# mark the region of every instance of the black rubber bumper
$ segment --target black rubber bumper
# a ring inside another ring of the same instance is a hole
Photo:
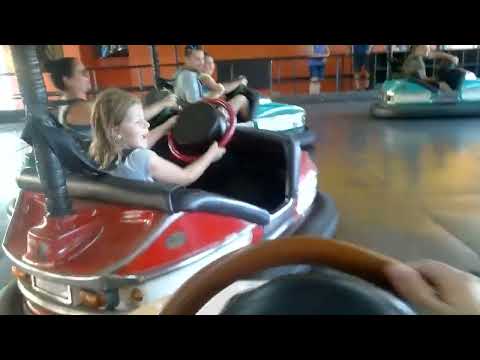
[[[11,280],[7,285],[0,289],[0,315],[23,315],[23,298],[17,285],[16,280]]]
[[[318,236],[324,238],[331,238],[335,235],[339,219],[339,213],[334,200],[326,193],[318,192],[311,209],[304,223],[295,231],[294,235],[307,235]]]
[[[303,223],[299,227],[284,235],[284,237],[291,235],[292,236],[306,235],[319,237],[325,239],[333,238],[336,232],[339,219],[339,214],[334,201],[330,196],[324,193],[318,192],[313,204]],[[272,268],[266,270],[258,273],[250,278],[260,280],[269,280],[276,277],[291,274],[298,274],[312,271],[313,267],[305,264],[297,264],[295,265],[289,265]],[[273,240],[274,241],[281,241],[281,239]]]
[[[371,115],[376,118],[386,119],[403,118],[441,118],[464,117],[480,117],[480,102],[449,103],[427,104],[410,104],[390,105],[380,102],[372,104],[370,111]]]
[[[301,130],[296,130],[287,132],[285,133],[292,137],[295,142],[299,143],[301,148],[303,149],[311,147],[315,144],[317,138],[316,134],[307,127],[305,127]]]

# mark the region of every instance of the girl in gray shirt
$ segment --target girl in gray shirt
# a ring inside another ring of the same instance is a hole
[[[149,149],[175,125],[176,117],[172,117],[168,121],[149,132],[149,123],[145,120],[141,102],[137,97],[125,91],[118,89],[107,89],[99,95],[93,109],[92,121],[94,128],[94,135],[90,149],[90,153],[95,161],[104,169],[113,175],[130,179],[150,182],[155,181],[161,183],[167,187],[171,185],[182,185],[186,186],[194,182],[201,176],[211,163],[220,159],[225,152],[225,148],[220,148],[217,143],[213,143],[207,152],[201,156],[194,162],[183,168],[159,156]]]

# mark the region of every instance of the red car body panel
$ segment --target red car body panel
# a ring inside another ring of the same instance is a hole
[[[73,204],[76,212],[90,210],[96,222],[102,223],[101,233],[85,250],[63,263],[44,269],[58,274],[83,276],[96,275],[120,262],[138,249],[144,242],[149,234],[168,216],[160,211],[138,209],[112,204],[107,204],[82,200],[74,199]],[[150,271],[175,263],[223,242],[228,235],[238,232],[245,228],[249,223],[245,221],[220,215],[204,213],[185,213],[168,226],[149,246],[128,264],[119,269],[118,274],[124,275],[141,273]],[[7,249],[15,258],[26,260],[24,256],[27,251],[27,240],[30,230],[44,221],[45,205],[45,199],[42,194],[27,192],[23,192],[18,204],[20,211],[16,212],[9,227]],[[174,234],[183,234],[184,242],[179,246],[168,246],[167,241]],[[261,226],[255,233],[253,242],[260,241],[262,233]]]
[[[75,198],[72,203],[76,213],[90,214],[93,222],[101,224],[101,230],[96,238],[86,248],[74,253],[66,260],[42,269],[60,275],[90,276],[102,273],[115,273],[119,275],[139,274],[154,271],[178,262],[220,244],[230,235],[241,231],[251,224],[243,220],[220,215],[201,212],[174,214],[178,216],[154,239],[144,249],[140,249],[147,239],[170,215],[157,210],[144,209],[116,204],[84,200]],[[46,221],[46,213],[45,198],[43,194],[26,191],[22,191],[6,235],[5,247],[10,254],[18,260],[25,262],[28,245],[29,232]],[[301,188],[303,179],[309,171],[316,171],[316,167],[306,152],[302,152],[299,184]],[[252,244],[261,241],[264,235],[262,226],[257,225],[253,229]],[[167,243],[172,236],[181,236],[181,245],[172,246]],[[61,237],[59,233],[55,234],[49,228],[49,236]],[[293,213],[296,221],[301,217]],[[30,261],[31,265],[42,268],[40,264],[35,265]]]

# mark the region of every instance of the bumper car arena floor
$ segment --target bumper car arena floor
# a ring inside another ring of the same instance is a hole
[[[281,100],[302,106],[307,110],[310,127],[318,136],[314,159],[319,168],[319,187],[335,199],[340,215],[336,238],[358,244],[404,261],[428,258],[439,260],[468,271],[480,271],[480,129],[480,119],[400,120],[374,120],[369,117],[370,100],[360,98],[353,101],[326,101],[322,98],[320,103],[298,97]],[[0,128],[0,142],[3,146],[0,155],[1,170],[0,175],[0,232],[3,238],[7,225],[6,204],[15,194],[15,174],[21,161],[21,146],[17,143],[22,124],[2,124]],[[9,263],[0,252],[0,288],[9,280]]]

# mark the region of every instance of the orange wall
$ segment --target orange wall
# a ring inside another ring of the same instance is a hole
[[[218,60],[226,60],[260,58],[271,58],[301,56],[312,56],[312,45],[204,45],[204,48]],[[80,57],[88,68],[99,68],[107,66],[128,65],[132,66],[145,65],[151,65],[150,48],[146,45],[129,45],[129,57],[98,59],[95,47],[91,45],[64,45],[64,52],[66,56]],[[100,89],[110,86],[139,86],[139,80],[138,71],[142,73],[144,85],[152,85],[152,71],[150,67],[141,70],[132,70],[124,69],[96,70],[96,77]],[[273,62],[273,76],[275,81],[280,74],[281,79],[297,77],[309,77],[308,60],[278,60]],[[157,51],[159,56],[160,64],[174,64],[176,60],[175,55],[175,45],[156,45]],[[351,52],[351,45],[330,45],[331,55],[342,54],[347,54]],[[326,76],[334,76],[336,71],[336,60],[334,56],[327,61]],[[176,70],[174,66],[169,67],[161,66],[160,73],[162,77],[171,78]],[[350,75],[352,67],[351,57],[346,57],[343,66],[343,75]],[[183,62],[183,50],[185,45],[177,45],[179,62]],[[383,51],[383,45],[377,45],[374,51]]]

